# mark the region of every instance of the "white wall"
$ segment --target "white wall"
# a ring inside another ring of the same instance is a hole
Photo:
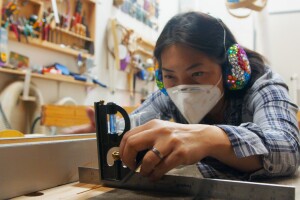
[[[184,11],[193,10],[209,13],[213,16],[221,19],[229,28],[232,31],[236,38],[239,43],[244,46],[252,49],[254,47],[253,28],[253,17],[251,16],[248,18],[243,19],[239,19],[235,18],[228,13],[225,5],[225,1],[223,0],[189,0],[188,2],[189,6],[185,5],[186,1],[185,0],[181,0],[181,4],[183,4],[184,8],[183,12]]]
[[[290,89],[291,96],[298,105],[300,105],[299,91],[300,87],[300,64],[298,59],[300,58],[300,1],[290,0],[281,1],[277,0],[272,0],[268,7],[269,11],[270,33],[270,48],[272,51],[271,62],[272,66],[277,72],[281,74],[288,85]],[[291,77],[297,75],[299,76],[298,80],[291,81]]]

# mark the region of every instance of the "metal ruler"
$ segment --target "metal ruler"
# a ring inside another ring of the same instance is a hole
[[[118,188],[138,190],[161,192],[174,194],[175,193],[188,195],[186,196],[191,196],[195,199],[252,199],[259,200],[257,199],[272,200],[295,200],[295,187],[289,186],[252,182],[238,181],[214,179],[199,178],[180,176],[166,175],[160,180],[156,182],[149,182],[147,178],[142,177],[139,173],[135,173],[127,182],[119,181],[101,181],[101,184],[109,187]],[[89,168],[83,168],[79,167],[79,182],[84,183],[100,184],[99,173],[99,169]]]

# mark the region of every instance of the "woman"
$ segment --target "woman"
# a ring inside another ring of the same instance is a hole
[[[124,163],[131,169],[135,168],[135,157],[138,152],[147,149],[152,149],[144,156],[141,166],[141,174],[148,177],[152,180],[157,180],[170,170],[180,165],[187,165],[196,164],[204,177],[251,180],[256,178],[292,175],[297,169],[299,164],[299,133],[296,116],[298,109],[296,105],[292,103],[288,95],[288,88],[281,78],[266,66],[261,55],[248,49],[243,49],[237,42],[233,35],[223,22],[209,15],[195,12],[188,12],[174,17],[167,23],[157,41],[154,53],[159,65],[157,74],[159,90],[151,95],[134,113],[146,112],[145,124],[128,131],[124,136],[120,146],[120,155]],[[161,120],[152,120],[159,112],[164,119],[172,119],[176,122]],[[93,122],[89,129],[94,130]],[[88,112],[93,116],[92,110]]]

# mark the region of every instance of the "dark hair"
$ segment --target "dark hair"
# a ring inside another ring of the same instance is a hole
[[[199,51],[205,54],[214,60],[222,66],[224,73],[224,68],[227,66],[226,61],[226,50],[231,46],[237,42],[231,31],[228,28],[221,20],[204,13],[196,12],[187,12],[175,16],[168,21],[158,39],[154,51],[154,55],[156,60],[158,61],[159,67],[161,67],[161,56],[162,52],[166,47],[171,45],[180,43],[186,45]],[[252,85],[255,80],[261,76],[264,71],[265,66],[264,59],[261,55],[253,51],[243,47],[246,53],[249,60],[252,72],[250,84],[248,85]],[[225,49],[224,46],[224,28],[226,33],[225,44]]]

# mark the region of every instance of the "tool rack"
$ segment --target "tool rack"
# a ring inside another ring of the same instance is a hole
[[[81,0],[80,8],[77,8],[77,0],[57,0],[56,3],[61,24],[59,24],[52,20],[46,21],[43,27],[41,27],[39,31],[34,31],[36,37],[19,33],[19,36],[8,26],[9,31],[8,36],[9,40],[18,40],[23,43],[28,43],[28,44],[75,56],[81,55],[83,58],[92,57],[94,52],[93,47],[95,39],[95,26],[96,4],[96,0]],[[15,16],[23,17],[28,20],[31,15],[36,15],[41,22],[49,16],[45,17],[45,12],[51,13],[53,10],[49,12],[49,8],[52,8],[51,1],[37,0],[20,0],[16,1],[18,12]],[[7,0],[0,0],[0,10],[5,9],[8,2]],[[6,19],[1,14],[0,19],[1,25],[4,26]],[[48,34],[43,34],[46,30]],[[84,26],[78,26],[79,24]]]

